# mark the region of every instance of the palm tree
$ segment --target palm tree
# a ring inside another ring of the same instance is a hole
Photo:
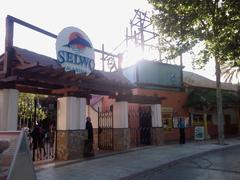
[[[232,82],[235,78],[239,84],[240,76],[240,66],[230,66],[226,64],[221,67],[223,78],[225,81],[226,82]]]

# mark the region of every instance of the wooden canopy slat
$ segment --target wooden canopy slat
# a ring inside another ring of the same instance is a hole
[[[79,92],[80,91],[78,87],[69,87],[65,88],[57,89],[52,90],[53,93],[58,94],[63,94],[69,92]]]
[[[65,73],[64,73],[63,77],[66,79],[71,79],[75,77],[76,75],[77,74],[73,71],[69,71]]]
[[[17,89],[21,92],[30,93],[37,94],[50,95],[54,95],[56,94],[52,94],[51,91],[52,90],[40,88],[30,86],[22,85],[16,85],[16,89]]]
[[[16,53],[15,54],[16,60],[18,60],[19,61],[21,65],[29,64],[30,63],[26,63],[24,59],[22,58],[20,54]],[[32,63],[30,64],[34,64],[36,63]]]
[[[36,64],[35,64],[29,67],[21,68],[21,65],[19,69],[19,67],[14,68],[13,72],[16,71],[20,71],[24,70],[26,72],[34,72],[32,73],[40,72],[41,68],[42,70],[42,65],[41,67],[38,63]]]
[[[103,82],[95,83],[94,81],[94,84],[91,80],[82,82],[77,82],[74,80],[72,80],[72,81],[60,78],[54,78],[40,75],[36,73],[32,73],[23,71],[16,71],[16,75],[25,79],[26,80],[31,79],[35,79],[36,82],[47,83],[45,84],[54,85],[58,85],[63,87],[66,86],[80,87],[81,89],[90,90],[97,90],[106,92],[110,92],[109,93],[105,95],[112,94],[112,92],[119,92],[123,91],[125,92],[131,90],[129,89],[121,86],[113,85],[110,83]]]
[[[34,68],[37,64],[36,63],[34,64],[26,64],[22,65],[22,64],[20,65],[16,65],[15,69],[16,67],[16,69],[25,70],[30,68]]]
[[[48,65],[50,66],[42,67],[41,66],[41,70],[39,72],[40,74],[44,74],[47,75],[51,73],[52,71],[53,73],[53,69],[54,70],[52,65]]]
[[[37,82],[42,82],[46,84],[53,85],[51,84],[63,86],[64,88],[64,85],[72,85],[72,82],[68,80],[60,78],[56,78],[44,76],[40,74],[26,71],[15,71],[16,75],[22,78],[24,78],[24,80],[34,79]]]
[[[62,86],[56,85],[52,85],[41,82],[34,80],[19,80],[18,83],[19,84],[30,86],[37,87],[45,88],[50,89],[57,89],[62,88]]]
[[[53,77],[59,76],[59,74],[61,74],[65,72],[64,68],[57,68],[59,69],[54,69],[54,72],[53,70],[50,76]]]

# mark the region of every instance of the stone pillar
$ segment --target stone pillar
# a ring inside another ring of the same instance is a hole
[[[130,148],[130,132],[128,128],[128,103],[126,102],[115,102],[113,105],[113,129],[114,127],[113,134],[113,140],[114,146],[113,144],[114,150],[115,151],[119,151],[126,150]]]
[[[84,145],[84,141],[87,137],[87,133],[85,129],[86,104],[86,99],[84,98],[68,97],[63,97],[58,99],[57,116],[57,159],[62,160],[66,160],[75,159],[83,157]]]
[[[16,131],[17,129],[17,121],[18,115],[17,117],[18,111],[18,103],[19,91],[15,89],[4,89],[0,90],[0,131]]]
[[[151,141],[153,145],[158,145],[163,144],[164,140],[164,133],[162,121],[161,104],[154,104],[156,105],[151,105],[152,117],[152,124],[151,137]]]

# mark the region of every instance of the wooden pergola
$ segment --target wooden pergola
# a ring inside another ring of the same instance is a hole
[[[105,72],[94,70],[88,77],[84,74],[77,74],[73,71],[69,71],[67,72],[58,64],[56,60],[49,57],[45,56],[23,49],[13,47],[7,52],[10,54],[10,58],[11,64],[10,63],[9,73],[1,73],[0,78],[0,88],[15,88],[22,92],[26,92],[51,95],[64,96],[87,97],[91,94],[108,95],[123,94],[127,94],[131,93],[131,89],[134,86],[119,72]],[[4,58],[6,57],[6,53],[0,57],[0,68],[2,71],[6,68],[4,63]]]
[[[13,41],[14,23],[16,23],[36,31],[53,38],[57,38],[57,36],[47,31],[11,16],[7,16],[6,21],[5,53],[0,56],[0,89],[8,88],[13,88],[18,90],[21,92],[26,92],[30,93],[52,95],[61,97],[64,96],[85,97],[89,100],[91,98],[91,94],[106,95],[119,100],[125,100],[130,102],[134,102],[160,103],[163,98],[155,97],[147,97],[133,96],[131,89],[136,87],[122,74],[121,70],[113,72],[107,72],[95,70],[89,75],[81,74],[77,74],[73,71],[66,72],[63,67],[58,64],[56,59],[33,52],[28,50],[13,46]],[[100,52],[106,55],[115,55],[105,52]],[[95,49],[98,53],[100,51]]]

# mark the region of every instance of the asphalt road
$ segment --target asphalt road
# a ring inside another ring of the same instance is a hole
[[[139,180],[197,180],[240,180],[240,147],[235,147],[233,148],[229,148],[221,151],[213,152],[207,154],[199,157],[182,162],[180,162],[170,167],[166,167],[166,168],[153,171],[146,172],[146,173],[136,177]]]

